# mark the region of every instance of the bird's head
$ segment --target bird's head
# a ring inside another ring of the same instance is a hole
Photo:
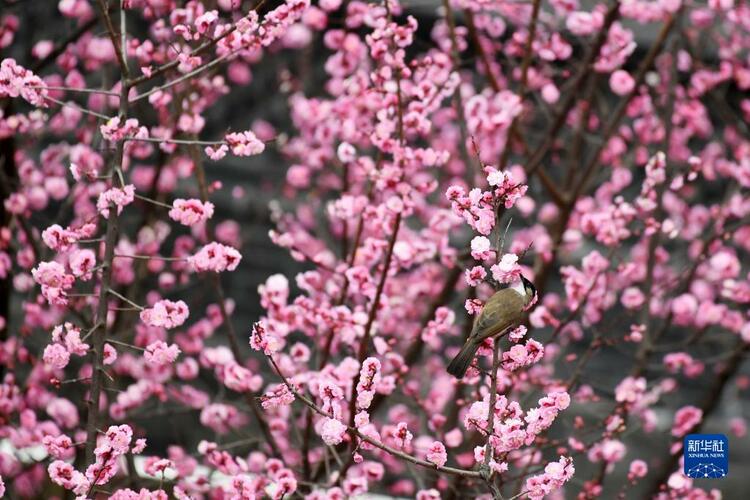
[[[526,298],[526,305],[525,309],[529,309],[533,305],[536,303],[537,297],[537,291],[533,283],[526,278],[525,276],[521,275],[521,279],[523,286]]]

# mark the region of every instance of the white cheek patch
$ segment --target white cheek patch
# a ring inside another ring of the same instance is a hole
[[[510,287],[512,289],[521,295],[525,297],[526,293],[523,282],[519,280]]]

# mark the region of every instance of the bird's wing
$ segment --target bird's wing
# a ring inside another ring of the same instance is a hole
[[[471,337],[478,341],[491,337],[500,333],[510,327],[516,324],[522,319],[524,304],[524,297],[516,291],[510,288],[499,291],[494,295],[488,301],[484,309],[477,319],[474,325]]]

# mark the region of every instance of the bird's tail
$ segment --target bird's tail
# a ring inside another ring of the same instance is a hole
[[[461,350],[450,363],[447,368],[447,372],[459,379],[463,377],[468,368],[471,364],[480,345],[480,344],[469,339],[464,345]]]

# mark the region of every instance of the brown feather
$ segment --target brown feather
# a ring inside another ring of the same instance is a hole
[[[489,298],[482,311],[476,319],[471,333],[468,339],[476,342],[480,342],[485,339],[499,334],[511,327],[516,326],[522,319],[526,302],[525,297],[520,294],[512,288],[507,288],[499,291]]]
[[[527,298],[510,287],[497,292],[489,298],[480,314],[475,319],[471,333],[460,351],[447,367],[449,373],[458,378],[462,378],[473,360],[477,350],[484,339],[495,336],[510,328],[518,325],[523,318],[524,308],[528,302]]]

